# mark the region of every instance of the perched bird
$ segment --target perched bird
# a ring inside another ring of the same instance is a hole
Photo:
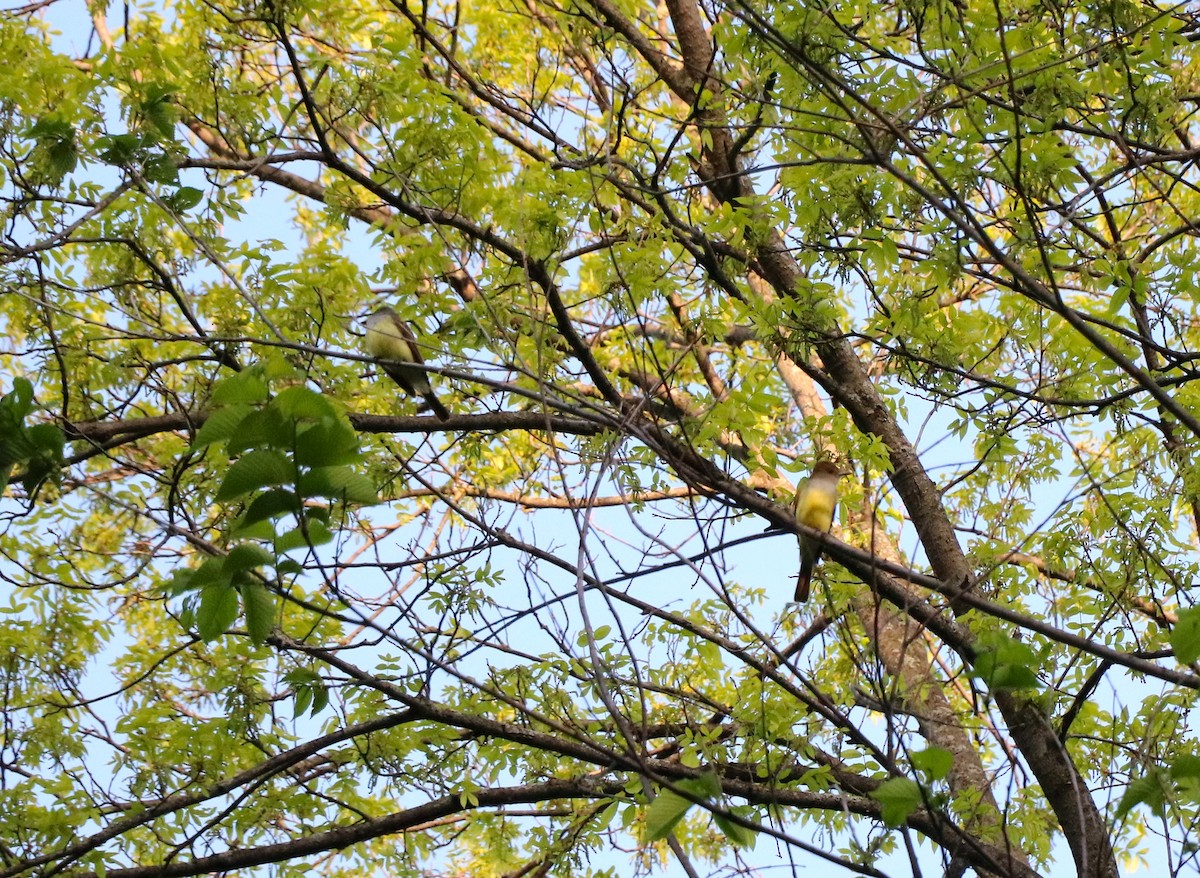
[[[816,463],[810,475],[797,489],[794,501],[794,509],[797,521],[822,532],[828,531],[833,521],[837,500],[837,489],[839,480],[844,474],[837,465],[829,461],[822,460]],[[821,552],[822,542],[803,535],[799,537],[801,567],[797,582],[794,600],[803,603],[809,596],[812,574]]]
[[[437,418],[445,422],[451,414],[434,394],[427,372],[422,369],[423,361],[413,331],[390,307],[383,307],[371,314],[365,321],[366,331],[364,346],[367,352],[380,360],[383,371],[408,395],[423,397]]]

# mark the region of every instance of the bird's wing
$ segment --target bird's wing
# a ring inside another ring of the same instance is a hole
[[[398,328],[400,336],[408,343],[409,351],[411,355],[411,362],[422,366],[424,362],[416,336],[407,321],[398,318],[395,322]]]
[[[407,394],[411,396],[418,395],[418,391],[410,379],[411,375],[402,367],[394,364],[392,361],[382,360],[379,365],[385,373]]]

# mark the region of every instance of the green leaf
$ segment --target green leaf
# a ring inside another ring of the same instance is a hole
[[[326,525],[319,521],[309,519],[304,530],[298,527],[278,537],[275,542],[275,549],[278,554],[283,554],[298,548],[307,548],[327,544],[333,540],[333,534]]]
[[[26,433],[37,454],[55,459],[61,459],[66,437],[57,425],[49,423],[40,423],[29,427]]]
[[[131,164],[142,144],[141,139],[137,136],[129,133],[101,138],[96,142],[96,147],[99,151],[99,158],[104,163],[120,167],[125,167]]]
[[[361,458],[358,448],[358,435],[347,421],[338,420],[313,425],[301,430],[296,437],[295,448],[295,459],[298,465],[314,467],[322,467],[357,463]]]
[[[226,450],[231,455],[239,454],[246,450],[260,448],[272,448],[290,452],[294,444],[296,425],[294,421],[284,418],[277,410],[268,407],[253,411],[243,420],[237,433],[228,440]]]
[[[276,529],[269,519],[242,525],[235,522],[230,531],[230,536],[239,539],[266,542],[273,542],[276,535]]]
[[[212,641],[226,632],[237,618],[238,610],[238,592],[228,580],[221,582],[213,583],[205,586],[200,592],[200,602],[196,617],[196,622],[199,635],[205,641]]]
[[[708,771],[697,777],[678,782],[675,786],[686,792],[702,798],[715,798],[721,795],[721,785],[716,773],[712,771]]]
[[[34,151],[34,158],[45,176],[47,183],[56,184],[77,167],[78,155],[74,127],[66,121],[50,118],[40,119],[26,133],[36,141],[37,145]]]
[[[735,845],[739,847],[753,847],[756,835],[752,830],[718,813],[713,813],[712,817],[714,822],[726,837]]]
[[[277,352],[267,354],[253,367],[255,371],[263,376],[268,380],[289,384],[303,383],[307,376],[290,364],[286,358]],[[274,243],[280,250],[285,248],[280,242],[260,241],[258,246],[264,253]]]
[[[603,809],[595,819],[591,825],[593,830],[600,831],[604,829],[609,825],[619,809],[619,802],[614,800]]]
[[[146,155],[142,164],[142,173],[148,181],[167,186],[177,187],[179,183],[179,169],[173,158],[165,153],[157,152]]]
[[[659,840],[669,834],[695,802],[679,794],[683,793],[702,801],[715,798],[721,794],[720,782],[714,772],[707,772],[697,777],[679,781],[675,784],[680,792],[667,788],[663,788],[647,810],[647,837],[649,841]]]
[[[73,136],[74,129],[68,122],[52,117],[43,117],[35,122],[25,133],[27,137],[38,141],[69,138]]]
[[[164,593],[170,597],[176,597],[194,589],[193,579],[195,572],[193,569],[183,568],[174,571],[163,587]]]
[[[918,769],[925,772],[929,777],[935,780],[941,780],[948,776],[949,772],[953,765],[953,754],[949,751],[939,747],[930,747],[923,750],[912,753],[910,758],[913,766]]]
[[[299,515],[303,509],[295,493],[287,489],[279,488],[265,492],[254,499],[248,508],[239,519],[236,528],[236,532],[262,521],[271,519],[281,515],[292,514]]]
[[[321,421],[334,419],[339,416],[338,411],[328,399],[321,394],[303,385],[293,385],[279,392],[269,404],[288,420],[304,420]]]
[[[298,717],[310,710],[314,716],[328,704],[328,694],[322,678],[313,670],[306,668],[296,668],[284,675],[285,682],[292,686],[296,696],[296,702],[294,710],[294,716]]]
[[[60,477],[65,439],[60,429],[54,424],[43,423],[35,425],[19,433],[20,443],[24,450],[25,456],[22,462],[25,468],[21,480],[26,491],[31,497],[36,494],[42,484],[48,480],[58,481]],[[13,449],[6,447],[0,457],[5,457]],[[8,463],[8,460],[0,460],[0,464]]]
[[[319,713],[329,704],[329,694],[328,689],[321,680],[319,688],[314,689],[313,698],[313,702],[311,710],[312,716]]]
[[[190,582],[192,589],[198,589],[213,583],[228,582],[229,576],[225,568],[223,557],[212,556],[205,558],[198,568],[191,571]]]
[[[297,718],[304,715],[309,709],[313,700],[313,694],[312,690],[306,689],[295,689],[295,699],[293,711],[293,717]]]
[[[150,84],[147,89],[147,97],[141,104],[139,108],[143,116],[163,139],[169,140],[173,139],[177,113],[171,103],[171,97],[177,91],[174,87],[157,84]]]
[[[220,408],[211,412],[201,426],[189,448],[189,452],[195,452],[210,444],[226,441],[238,433],[244,420],[254,409],[248,405],[235,404]]]
[[[223,566],[225,571],[231,575],[254,569],[261,566],[273,566],[276,556],[259,545],[252,543],[240,543],[232,548],[225,557]]]
[[[259,449],[248,453],[233,464],[229,469],[216,495],[216,500],[227,500],[242,496],[259,488],[293,483],[296,471],[290,461],[279,452],[268,449]]]
[[[649,806],[646,816],[646,837],[648,841],[656,841],[666,837],[693,806],[693,802],[668,789],[663,789]]]
[[[1171,630],[1170,639],[1172,648],[1178,661],[1185,664],[1190,664],[1200,658],[1200,607],[1178,609],[1177,615],[1178,621]]]
[[[55,143],[46,149],[46,156],[50,180],[54,182],[60,181],[74,170],[78,163],[78,155],[76,145],[73,140]]]
[[[257,644],[263,644],[273,629],[277,616],[275,595],[260,583],[253,582],[245,584],[241,587],[241,593],[247,629],[252,641]]]
[[[228,405],[240,403],[250,404],[267,402],[269,392],[268,387],[254,369],[246,369],[236,374],[226,377],[215,385],[212,395],[213,404]]]
[[[1176,758],[1169,767],[1171,778],[1176,782],[1176,794],[1180,801],[1194,804],[1200,801],[1200,756],[1185,754]]]
[[[1170,767],[1170,772],[1173,779],[1200,779],[1200,756],[1192,754],[1185,754],[1175,758]]]
[[[359,504],[373,504],[380,501],[373,482],[349,466],[334,466],[314,469],[301,476],[298,487],[301,495],[306,498],[323,497]]]
[[[13,418],[12,423],[16,424],[22,421],[32,409],[33,397],[33,387],[30,381],[22,377],[13,377],[12,382],[12,388],[10,392],[0,399],[0,407],[7,411]]]
[[[971,675],[984,681],[990,689],[1037,689],[1041,686],[1034,669],[1040,665],[1037,654],[1028,644],[1000,635],[980,639]]]
[[[0,464],[8,465],[25,462],[33,453],[34,448],[22,426],[18,424],[13,428],[0,432]]]
[[[1146,775],[1130,782],[1114,814],[1118,820],[1123,819],[1139,804],[1147,804],[1155,815],[1161,817],[1165,812],[1165,806],[1168,794],[1166,772],[1159,768],[1152,768]]]
[[[914,812],[922,805],[922,798],[920,786],[910,778],[896,777],[887,780],[869,794],[871,798],[879,802],[882,807],[882,818],[885,824],[891,827],[899,827]]]
[[[169,196],[168,201],[175,210],[179,212],[185,212],[201,203],[204,198],[204,192],[197,188],[186,186],[182,186]]]

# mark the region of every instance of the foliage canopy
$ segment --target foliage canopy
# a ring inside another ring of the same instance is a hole
[[[1182,5],[956,0],[831,5],[735,0],[314,3],[101,5],[44,0],[0,18],[1,388],[0,621],[0,878],[33,874],[134,878],[269,869],[275,874],[613,875],[631,855],[641,870],[698,873],[837,864],[847,873],[1035,876],[1068,863],[1089,878],[1150,858],[1163,875],[1197,870],[1200,764],[1190,717],[1200,681],[1200,610],[1194,608],[1200,499],[1198,282],[1200,21]],[[405,398],[361,349],[362,317],[385,302],[415,324],[450,419],[443,424]],[[851,470],[810,603],[786,606],[797,564],[792,488],[821,457]]]

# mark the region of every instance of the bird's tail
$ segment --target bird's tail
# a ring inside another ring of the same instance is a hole
[[[431,390],[429,392],[422,394],[430,408],[439,421],[446,421],[450,416],[450,412],[441,402]]]
[[[801,569],[798,575],[797,580],[794,601],[800,603],[806,602],[810,592],[811,580],[814,564],[807,561],[802,561]]]

